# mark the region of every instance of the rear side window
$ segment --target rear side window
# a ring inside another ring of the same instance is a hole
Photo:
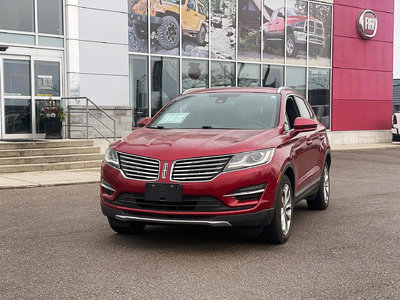
[[[308,108],[303,99],[299,98],[300,97],[295,97],[295,100],[300,113],[301,117],[306,118],[312,118],[312,116],[309,109]]]

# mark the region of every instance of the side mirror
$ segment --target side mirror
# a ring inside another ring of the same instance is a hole
[[[280,12],[278,12],[277,17],[280,18],[284,18],[284,14],[283,14]]]
[[[139,119],[137,123],[138,127],[142,127],[146,126],[150,121],[151,119],[150,117],[147,117]]]
[[[299,132],[303,132],[315,130],[317,128],[318,124],[317,122],[311,119],[299,117],[295,119],[294,124],[294,131]]]

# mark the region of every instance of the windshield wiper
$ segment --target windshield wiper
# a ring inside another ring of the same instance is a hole
[[[209,125],[206,125],[202,126],[202,129],[212,129],[213,127]]]

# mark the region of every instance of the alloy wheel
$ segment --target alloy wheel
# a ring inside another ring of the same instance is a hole
[[[282,190],[282,195],[281,199],[282,203],[281,210],[281,225],[282,231],[284,235],[287,235],[290,229],[292,217],[292,209],[291,192],[289,184],[285,184]]]
[[[324,169],[323,180],[323,184],[324,200],[326,204],[329,201],[330,189],[329,171],[327,167],[325,165]]]

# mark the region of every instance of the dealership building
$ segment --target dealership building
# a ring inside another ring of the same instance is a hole
[[[308,100],[320,121],[328,128],[331,142],[335,144],[390,142],[393,87],[393,44],[394,0],[383,1],[373,0],[356,1],[350,0],[310,1],[288,0],[48,0],[1,0],[0,5],[0,139],[35,139],[44,137],[44,127],[39,116],[41,109],[50,104],[60,104],[66,111],[86,104],[83,100],[65,100],[64,97],[87,97],[115,119],[117,136],[123,136],[129,133],[140,118],[152,116],[174,96],[191,88],[230,86],[278,87],[283,86],[294,88]],[[66,120],[71,125],[85,123],[85,116],[77,114]],[[73,137],[85,137],[85,132],[72,127]],[[89,136],[99,136],[94,131]],[[93,120],[99,127],[104,125]]]

